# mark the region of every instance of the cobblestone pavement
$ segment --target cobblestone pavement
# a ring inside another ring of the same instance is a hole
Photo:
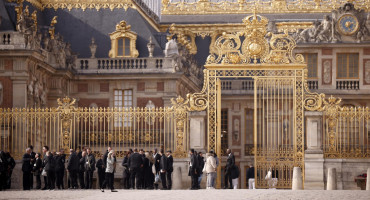
[[[349,200],[370,200],[370,191],[350,190],[325,191],[301,190],[303,191],[280,190],[195,190],[197,191],[189,190],[179,190],[163,191],[159,190],[155,191],[151,190],[118,190],[118,192],[113,193],[107,190],[104,193],[99,190],[57,190],[55,191],[5,191],[0,192],[0,199],[35,199],[39,200],[46,199],[82,199],[86,200],[121,199],[135,200],[133,199],[144,200],[190,200],[214,200],[221,199],[219,200],[238,199],[264,199],[273,200],[277,199],[281,200],[292,199],[305,199],[314,200],[321,199],[328,200],[333,199],[338,200],[342,199]]]

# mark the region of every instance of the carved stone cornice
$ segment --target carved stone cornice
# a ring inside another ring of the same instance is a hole
[[[338,8],[346,1],[340,0],[331,0],[327,1],[315,0],[296,1],[286,0],[266,0],[262,1],[256,0],[252,1],[240,0],[232,2],[228,0],[224,0],[216,2],[209,0],[198,0],[194,2],[186,2],[180,1],[172,2],[169,0],[162,0],[162,10],[161,15],[199,15],[222,14],[249,14],[253,12],[250,8],[256,7],[259,13],[326,13]],[[370,9],[370,0],[349,0],[348,2],[355,3],[356,8],[363,9],[368,12]]]

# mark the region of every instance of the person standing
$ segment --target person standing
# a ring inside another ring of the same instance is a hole
[[[76,189],[78,188],[77,183],[77,175],[79,167],[79,161],[78,157],[76,153],[73,149],[70,149],[70,155],[68,159],[67,170],[69,172],[69,176],[71,187],[72,189]]]
[[[1,191],[6,189],[6,184],[7,170],[6,171],[8,164],[7,166],[7,161],[6,157],[5,152],[4,152],[0,150],[0,191]]]
[[[42,161],[40,157],[41,155],[40,153],[36,153],[35,158],[35,162],[33,168],[33,173],[36,178],[36,189],[41,189],[41,173],[43,168],[42,167]]]
[[[149,172],[150,162],[148,158],[147,159],[146,154],[142,149],[141,151],[143,158],[143,166],[141,174],[142,174],[141,177],[142,182],[141,186],[142,184],[142,189],[149,189],[150,185],[149,181],[150,179]]]
[[[167,186],[169,190],[172,188],[172,180],[173,164],[173,159],[171,150],[168,150],[167,152],[168,168],[166,175],[167,179]]]
[[[248,184],[248,188],[250,189],[254,189],[253,186],[255,176],[254,167],[251,163],[250,168],[248,168],[247,173],[246,180]]]
[[[145,155],[149,162],[148,163],[147,171],[145,172],[145,176],[147,184],[147,189],[154,189],[153,185],[154,183],[154,176],[153,172],[152,168],[153,170],[154,159],[150,152],[145,152]]]
[[[160,175],[162,183],[162,189],[165,190],[167,189],[166,178],[166,174],[168,170],[168,162],[167,157],[168,156],[164,155],[164,151],[162,148],[160,151],[161,158],[160,163]]]
[[[216,160],[211,152],[206,154],[205,170],[204,174],[205,172],[207,175],[207,189],[214,189],[215,187],[214,182],[215,184],[216,171],[217,167]]]
[[[49,151],[49,147],[47,146],[43,146],[42,150],[43,154],[43,160],[42,158],[43,168],[45,168],[46,159],[47,159],[46,153]],[[49,187],[48,180],[47,176],[44,176],[44,186],[42,190],[47,190]]]
[[[85,185],[86,185],[85,189],[92,189],[93,174],[95,170],[95,157],[92,153],[90,148],[87,148],[87,154],[85,158]]]
[[[158,189],[158,182],[160,178],[159,177],[160,165],[160,161],[161,157],[156,148],[154,150],[153,156],[154,160],[155,172],[155,181],[154,185],[155,189]]]
[[[23,180],[23,190],[30,190],[30,177],[32,169],[32,165],[31,150],[30,148],[27,148],[25,153],[22,158],[22,162]]]
[[[191,189],[194,190],[198,189],[198,170],[199,166],[197,157],[193,148],[189,152],[190,156],[189,171],[189,176],[191,176]]]
[[[59,176],[60,174],[61,180],[60,178],[61,182],[61,188],[64,189],[64,180],[63,182],[64,178],[65,170],[66,154],[64,153],[64,149],[60,149],[60,154],[63,165],[63,169],[60,173]]]
[[[105,168],[103,160],[104,156],[105,155],[101,155],[101,158],[97,161],[96,166],[96,167],[98,170],[99,187],[100,188],[102,188],[105,176]]]
[[[81,157],[79,159],[79,168],[78,177],[80,189],[85,189],[85,183],[84,179],[85,167],[86,151],[84,151],[81,153]]]
[[[5,155],[7,165],[7,169],[6,180],[5,187],[6,189],[10,189],[11,187],[11,178],[13,170],[16,164],[14,159],[9,152],[6,152]],[[1,189],[1,185],[0,187]]]
[[[233,189],[231,173],[234,167],[235,163],[235,158],[233,154],[229,148],[226,152],[228,156],[227,161],[225,168],[225,185],[224,189]],[[231,184],[230,185],[230,186],[227,185]]]
[[[35,162],[35,156],[36,154],[33,150],[33,146],[31,145],[28,147],[31,149],[31,153],[30,153],[32,161],[31,159],[31,166],[33,166]],[[33,189],[33,173],[31,169],[30,180],[30,189]]]
[[[44,165],[46,167],[44,168],[47,174],[49,190],[54,190],[55,188],[55,160],[51,152],[50,151],[46,152],[46,157]]]
[[[124,189],[130,189],[130,173],[128,164],[128,160],[132,152],[131,148],[127,153],[122,162],[123,170],[123,185]]]
[[[64,164],[64,160],[60,152],[57,152],[55,158],[55,162],[56,181],[56,185],[58,189],[63,189],[63,177],[65,168]]]
[[[203,174],[203,169],[205,164],[203,154],[202,152],[199,152],[198,155],[199,170],[198,185],[199,188],[197,189],[200,189],[200,185],[202,180]]]
[[[107,163],[105,172],[106,176],[102,187],[101,190],[103,193],[105,188],[106,184],[108,184],[110,189],[111,189],[111,192],[117,192],[114,188],[113,184],[114,182],[113,177],[115,161],[114,156],[114,152],[112,149],[108,154],[107,159]]]
[[[143,168],[143,159],[142,155],[139,154],[136,148],[135,147],[133,154],[129,157],[128,164],[130,171],[131,185],[134,190],[136,185],[136,189],[141,189],[141,185],[140,174],[141,168]],[[135,181],[136,179],[136,183]]]

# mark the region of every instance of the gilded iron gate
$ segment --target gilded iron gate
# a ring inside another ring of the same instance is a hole
[[[190,110],[194,111],[207,110],[208,136],[208,150],[215,149],[218,155],[221,155],[221,91],[220,78],[253,78],[255,82],[255,108],[262,108],[259,113],[255,110],[255,119],[260,118],[254,122],[255,152],[257,187],[262,188],[267,186],[264,176],[269,168],[273,170],[274,176],[278,178],[277,188],[291,188],[292,170],[296,165],[304,170],[303,108],[304,90],[306,71],[303,56],[299,54],[293,56],[293,50],[296,45],[295,40],[286,33],[280,34],[267,33],[266,27],[268,20],[264,17],[255,14],[242,19],[247,28],[242,32],[232,33],[223,33],[216,41],[214,45],[217,53],[209,55],[205,66],[203,90],[199,93],[188,94],[189,106]],[[221,187],[221,169],[219,166],[218,173],[217,187]]]

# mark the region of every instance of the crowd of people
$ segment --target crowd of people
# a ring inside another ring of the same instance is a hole
[[[103,193],[107,187],[113,192],[117,192],[114,188],[114,176],[117,166],[117,159],[114,150],[110,147],[97,159],[89,147],[70,149],[68,160],[64,150],[57,152],[51,152],[48,146],[43,146],[42,150],[42,154],[33,152],[33,147],[29,146],[22,158],[23,186],[23,190],[37,189],[48,190],[61,189],[65,189],[64,182],[65,173],[67,173],[67,189],[92,189],[94,171],[97,170],[97,176],[98,186]],[[123,171],[122,181],[124,189],[161,189],[166,190],[172,188],[173,156],[171,151],[164,152],[164,149],[150,151],[134,148],[127,151],[122,161]],[[192,149],[189,152],[190,158],[188,175],[191,177],[191,190],[200,189],[200,184],[205,173],[207,180],[207,189],[214,189],[217,176],[217,168],[219,165],[219,159],[214,151],[207,152],[205,159],[202,152],[197,152]],[[15,166],[15,162],[9,153],[1,152],[0,169],[1,174],[0,179],[0,190],[6,189],[10,189],[12,171]],[[225,189],[236,189],[238,185],[239,170],[235,163],[235,157],[228,148],[227,153],[227,162],[225,168]],[[40,184],[43,176],[44,187]],[[35,179],[36,186],[32,187]]]
[[[3,190],[10,189],[11,187],[11,178],[13,170],[16,164],[15,161],[9,152],[5,152],[0,150],[0,191]]]

